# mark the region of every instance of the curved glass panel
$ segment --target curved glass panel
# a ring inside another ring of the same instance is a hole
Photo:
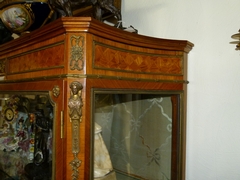
[[[179,110],[180,108],[179,104],[180,98],[179,94],[160,93],[155,94],[144,92],[145,93],[121,92],[113,92],[107,93],[103,91],[94,91],[93,122],[94,126],[93,137],[94,141],[93,146],[94,155],[93,160],[93,179],[98,179],[105,180],[109,179],[113,180],[140,179],[151,179],[166,180],[173,179],[176,173],[177,163],[178,140],[177,136],[179,129],[178,123],[180,120]]]

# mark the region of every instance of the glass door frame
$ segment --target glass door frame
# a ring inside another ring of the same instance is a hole
[[[175,90],[177,91],[171,90],[168,91],[164,90],[142,90],[120,89],[110,89],[96,88],[92,88],[91,91],[91,127],[90,160],[90,175],[90,179],[94,179],[94,174],[93,176],[94,168],[93,162],[94,150],[94,117],[95,99],[95,95],[98,94],[149,94],[167,96],[171,96],[172,105],[173,109],[172,114],[172,144],[171,175],[171,179],[177,179],[185,172],[181,172],[185,163],[185,158],[184,160],[185,154],[185,131],[186,123],[185,116],[184,111],[185,113],[185,104],[184,91],[180,90]]]

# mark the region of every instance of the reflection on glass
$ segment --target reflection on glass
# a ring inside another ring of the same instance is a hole
[[[49,101],[48,96],[43,94],[38,95],[30,94],[25,94],[0,94],[0,180],[7,180],[12,179],[16,180],[45,179],[51,179],[52,175],[51,171],[52,167],[52,139],[53,117],[53,107]]]
[[[103,180],[114,179],[120,180],[133,179],[146,179],[167,180],[171,179],[172,157],[172,122],[173,108],[172,97],[177,95],[161,95],[139,94],[107,94],[95,93],[94,122],[98,124],[101,128],[101,135],[110,157],[113,166],[113,170],[101,177]],[[97,156],[95,151],[94,163]],[[94,147],[97,146],[95,142]]]

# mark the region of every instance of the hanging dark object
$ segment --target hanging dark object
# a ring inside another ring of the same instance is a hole
[[[237,40],[235,41],[230,42],[230,44],[237,44],[235,50],[240,50],[240,28],[238,32],[238,33],[231,36],[231,38]]]

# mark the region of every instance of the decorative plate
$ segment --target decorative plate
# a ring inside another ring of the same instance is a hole
[[[34,15],[29,5],[30,4],[15,4],[17,5],[12,5],[7,7],[3,9],[2,10],[0,14],[1,19],[6,27],[11,31],[15,33],[20,33],[25,31],[31,26],[34,21]]]

